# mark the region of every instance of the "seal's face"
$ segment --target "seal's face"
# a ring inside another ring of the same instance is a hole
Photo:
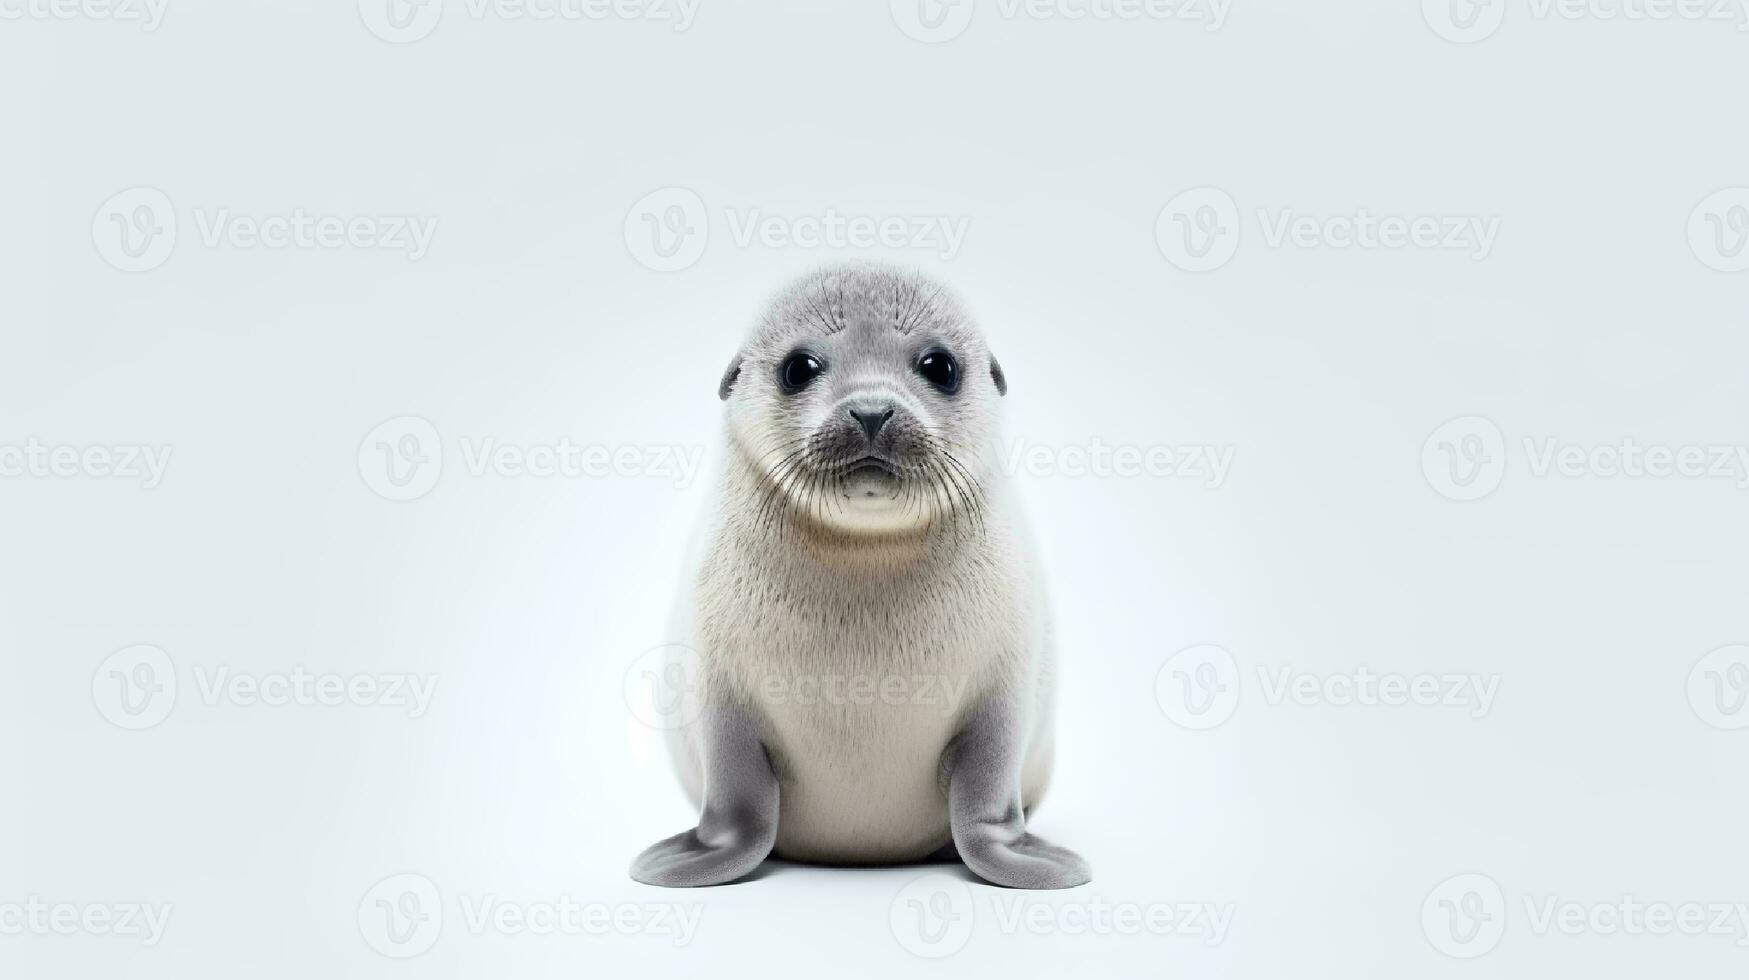
[[[720,393],[729,403],[730,436],[762,480],[761,521],[803,518],[844,532],[890,534],[958,520],[974,527],[981,518],[989,475],[983,450],[993,436],[994,407],[1006,382],[976,332],[936,284],[896,273],[855,269],[814,276],[781,296],[725,377]]]

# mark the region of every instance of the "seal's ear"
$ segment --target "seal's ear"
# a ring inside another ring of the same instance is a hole
[[[1008,389],[1005,375],[998,361],[992,355],[990,363],[991,376],[1000,395],[1005,395]]]
[[[720,381],[718,390],[719,398],[725,400],[729,397],[738,378],[743,358],[739,352],[732,360]]]

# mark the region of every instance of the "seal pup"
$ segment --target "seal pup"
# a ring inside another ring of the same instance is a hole
[[[699,710],[674,743],[680,777],[701,813],[697,826],[648,847],[631,864],[634,880],[664,886],[714,886],[746,876],[768,856],[833,865],[911,862],[952,849],[979,877],[997,885],[1035,889],[1072,887],[1091,880],[1087,864],[1074,853],[1026,832],[1026,818],[1045,790],[1052,766],[1053,641],[1035,565],[993,450],[1005,375],[972,321],[944,286],[910,272],[846,265],[803,277],[776,297],[720,380],[729,448],[700,569],[679,608]]]

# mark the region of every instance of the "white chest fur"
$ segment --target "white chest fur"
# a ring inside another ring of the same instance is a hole
[[[999,525],[951,548],[941,541],[885,562],[846,567],[823,561],[803,547],[774,556],[769,540],[748,540],[754,529],[729,525],[719,530],[702,569],[695,605],[696,641],[709,683],[723,684],[756,712],[780,779],[779,856],[835,862],[911,860],[927,855],[950,839],[939,768],[942,754],[969,710],[998,687],[1026,692],[1028,702],[1041,703],[1045,636],[1014,543]]]

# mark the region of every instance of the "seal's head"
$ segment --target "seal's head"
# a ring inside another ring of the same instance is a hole
[[[1007,390],[1003,373],[969,318],[942,285],[914,274],[879,267],[853,266],[828,269],[801,279],[778,296],[722,378],[718,394],[726,401],[731,446],[749,466],[764,492],[758,506],[762,522],[795,519],[853,535],[906,533],[945,523],[979,524],[992,476],[983,450],[995,436],[996,400]]]

